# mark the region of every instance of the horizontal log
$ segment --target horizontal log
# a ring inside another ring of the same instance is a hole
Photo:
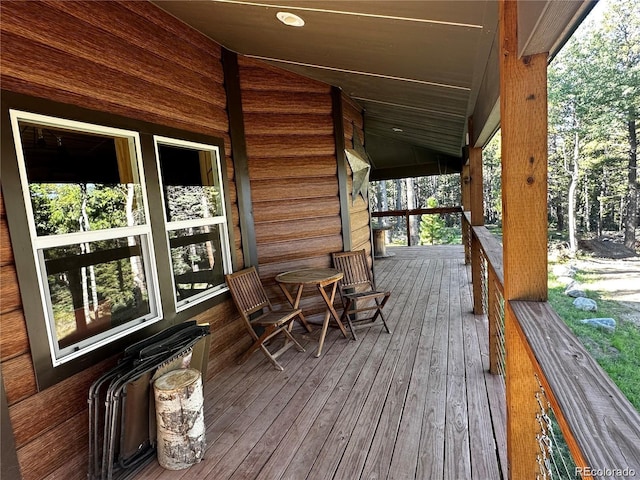
[[[56,470],[64,466],[67,461],[77,455],[84,455],[87,459],[88,451],[88,411],[87,408],[48,431],[44,432],[27,445],[17,449],[18,459],[20,466],[23,480],[40,480]],[[85,479],[87,474],[86,462],[83,471]]]
[[[318,237],[297,240],[290,242],[280,242],[258,245],[258,256],[260,264],[282,261],[289,259],[294,260],[302,260],[308,257],[314,257],[323,255],[327,255],[332,252],[341,251],[343,247],[342,238],[341,234],[332,236]]]
[[[0,266],[6,265],[14,263],[14,259],[11,241],[9,231],[8,225],[5,217],[0,216]]]
[[[11,265],[5,265],[0,267],[0,284],[2,287],[2,295],[0,295],[0,314],[4,314],[21,308],[22,304],[15,266],[10,264]]]
[[[266,65],[240,55],[238,58],[238,62],[240,69],[240,84],[243,91],[247,90],[263,91],[276,90],[284,92],[321,93],[326,95],[330,94],[331,86],[288,71]]]
[[[352,244],[356,245],[371,244],[371,232],[368,225],[363,227],[352,230]],[[356,250],[355,246],[352,250]]]
[[[100,98],[83,91],[79,93],[65,89],[62,84],[51,86],[48,82],[40,83],[36,81],[7,75],[3,73],[0,78],[3,89],[20,94],[44,98],[57,102],[70,104],[85,108],[109,113],[156,124],[221,138],[225,135],[225,131],[218,128],[211,122],[205,125],[200,125],[190,121],[186,118],[178,118],[171,116],[171,111],[158,111],[150,112],[140,108],[136,105],[126,105],[101,96]]]
[[[252,158],[269,158],[295,157],[307,159],[310,165],[313,165],[313,157],[320,156],[329,156],[335,154],[335,148],[334,137],[330,135],[246,135],[247,153],[250,163]]]
[[[19,448],[42,436],[46,432],[58,428],[70,418],[86,410],[89,386],[102,374],[115,364],[115,358],[105,360],[36,394],[9,407],[9,413],[13,427],[16,445]],[[40,416],[38,423],[33,421],[34,412],[39,412]],[[59,432],[60,438],[66,438],[66,435]]]
[[[341,220],[339,216],[327,217],[322,216],[302,220],[298,220],[294,223],[287,221],[256,223],[255,225],[256,239],[258,244],[275,242],[292,241],[313,236],[318,236],[339,235],[341,231]]]
[[[174,63],[191,70],[210,77],[217,83],[222,84],[224,77],[220,60],[221,49],[219,45],[174,17],[149,2],[77,2],[53,1],[48,4],[53,8],[67,13],[94,26],[95,28],[105,30],[121,38],[127,42],[150,51],[170,64]],[[167,32],[174,33],[171,42],[172,48],[167,48]]]
[[[3,74],[39,85],[43,85],[101,100],[108,103],[117,103],[159,115],[163,115],[205,126],[215,126],[220,130],[226,131],[228,127],[226,112],[219,106],[145,81],[136,76],[114,70],[92,62],[72,56],[51,47],[2,31],[2,55],[1,62]],[[217,86],[211,85],[212,90]]]
[[[279,113],[331,115],[332,109],[331,98],[329,94],[324,94],[300,92],[262,91],[245,90],[242,91],[243,109],[243,113]]]
[[[265,201],[259,201],[254,198],[253,206],[254,210],[254,222],[257,223],[270,221],[293,220],[309,218],[315,216],[332,216],[340,214],[340,205],[337,197],[329,196],[330,197],[307,198],[291,198],[286,200],[286,206],[280,200],[268,199]]]
[[[325,177],[330,176],[337,176],[337,168],[335,156],[326,156],[322,157],[314,156],[309,162],[298,157],[286,158],[251,158],[250,163],[250,176],[252,181],[274,179],[293,178],[306,181],[311,176]]]
[[[274,277],[284,272],[302,268],[331,268],[331,256],[323,251],[316,256],[310,256],[300,259],[292,259],[286,258],[268,263],[261,263],[259,267],[259,273],[265,288],[278,288]]]
[[[81,451],[76,452],[65,460],[64,464],[47,475],[41,480],[86,480],[88,475],[87,464],[88,451]]]
[[[305,198],[332,197],[337,197],[339,188],[335,177],[311,177],[308,184],[302,184],[298,179],[267,180],[263,180],[252,182],[252,197],[255,202],[277,200],[281,201]],[[283,208],[288,208],[287,205],[282,205]]]
[[[280,113],[276,114],[266,113],[248,113],[244,115],[245,134],[250,135],[284,135],[288,136],[295,135],[333,135],[333,130],[332,118],[330,115],[308,114],[290,114]]]
[[[29,352],[29,343],[24,315],[22,309],[17,309],[0,315],[0,361],[5,361],[18,356]],[[2,287],[4,292],[4,284]]]
[[[14,404],[32,395],[36,394],[37,388],[35,374],[30,353],[26,353],[3,362],[1,365],[7,400],[8,405]]]
[[[2,30],[27,39],[44,44],[67,54],[87,61],[89,66],[96,64],[104,67],[111,71],[118,71],[170,90],[196,98],[202,98],[204,94],[207,101],[223,109],[227,106],[222,82],[217,83],[200,72],[188,69],[172,63],[152,52],[128,42],[120,37],[72,16],[64,11],[37,7],[26,10],[20,2],[10,2],[3,10],[3,19]],[[207,94],[216,87],[218,95]],[[62,6],[56,2],[55,6]]]
[[[640,414],[589,353],[548,303],[544,302],[510,301],[510,305],[518,321],[520,333],[531,350],[529,355],[536,360],[534,367],[539,371],[541,380],[560,424],[569,447],[574,454],[577,448],[589,467],[595,470],[628,468],[640,473]]]
[[[352,231],[361,228],[366,227],[368,228],[370,224],[369,210],[352,210],[350,214],[350,223]]]

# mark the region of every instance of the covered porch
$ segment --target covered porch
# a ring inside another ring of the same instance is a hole
[[[315,340],[305,337],[306,353],[290,350],[281,358],[285,371],[279,373],[257,352],[244,365],[229,367],[209,380],[205,388],[205,417],[208,447],[202,462],[182,471],[166,471],[155,461],[136,476],[137,480],[190,478],[227,479],[405,478],[506,479],[505,398],[502,377],[490,374],[487,317],[473,314],[472,287],[462,245],[421,247],[389,247],[394,256],[374,262],[377,286],[393,291],[386,309],[391,336],[379,327],[363,330],[357,342],[344,339],[338,329],[330,329],[322,357],[315,359]],[[317,336],[317,328],[310,336]]]

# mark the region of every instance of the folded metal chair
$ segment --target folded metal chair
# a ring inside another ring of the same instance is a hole
[[[355,333],[356,328],[370,327],[380,318],[387,332],[390,333],[382,310],[389,299],[390,292],[376,290],[374,281],[368,264],[365,250],[332,253],[333,266],[345,274],[338,284],[339,291],[344,307],[341,317],[342,322],[347,322],[351,331],[354,340],[358,340]],[[369,312],[369,315],[361,316],[361,312]]]
[[[117,365],[94,382],[89,391],[89,480],[108,480],[129,478],[154,457],[156,437],[155,410],[151,386],[155,378],[173,369],[190,367],[201,371],[204,383],[210,341],[208,325],[200,326],[193,320],[169,328],[126,349],[122,358]]]

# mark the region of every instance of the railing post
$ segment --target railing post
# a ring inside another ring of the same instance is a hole
[[[539,430],[536,424],[537,403],[535,396],[538,385],[531,362],[520,334],[518,322],[508,302],[513,300],[546,301],[547,297],[547,59],[546,52],[521,58],[518,54],[518,0],[500,0],[499,7],[500,110],[502,143],[502,189],[506,360],[507,450],[509,468],[509,478],[517,480],[535,478],[539,468],[536,461],[539,444],[535,437]]]
[[[407,246],[411,246],[411,236],[410,221],[410,217],[408,209],[405,214],[406,223],[407,237]]]
[[[484,314],[482,299],[482,283],[485,279],[482,276],[480,243],[475,235],[473,235],[473,226],[479,226],[484,225],[483,192],[482,157],[482,147],[469,147],[469,204],[471,212],[471,233],[472,237],[471,248],[471,257],[472,277],[474,308],[474,314]],[[470,137],[473,137],[473,123],[470,117],[469,122]]]
[[[468,162],[462,167],[461,176],[461,187],[462,213],[461,218],[462,238],[462,242],[464,246],[465,254],[465,264],[471,264],[470,238],[471,232],[470,224],[465,219],[464,212],[470,211],[470,188],[469,163]]]

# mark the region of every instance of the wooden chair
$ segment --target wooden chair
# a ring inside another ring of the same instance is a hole
[[[380,317],[387,333],[390,333],[382,310],[389,298],[390,291],[377,291],[368,264],[365,249],[352,252],[342,252],[332,253],[333,264],[335,268],[343,272],[344,276],[338,285],[344,308],[340,321],[347,321],[353,337],[356,341],[355,329],[369,327]],[[371,312],[370,316],[361,319],[358,314],[362,312]]]
[[[279,311],[274,311],[254,266],[246,269],[225,276],[226,282],[230,290],[235,304],[240,312],[246,327],[254,342],[250,348],[239,358],[238,363],[244,363],[254,351],[261,349],[275,368],[282,371],[283,367],[277,362],[277,358],[292,346],[295,346],[298,351],[305,352],[304,348],[293,337],[290,332],[294,318],[298,316],[304,325],[304,318],[300,309],[287,308]],[[282,332],[285,336],[285,345],[274,353],[270,352],[264,344],[273,337]]]

